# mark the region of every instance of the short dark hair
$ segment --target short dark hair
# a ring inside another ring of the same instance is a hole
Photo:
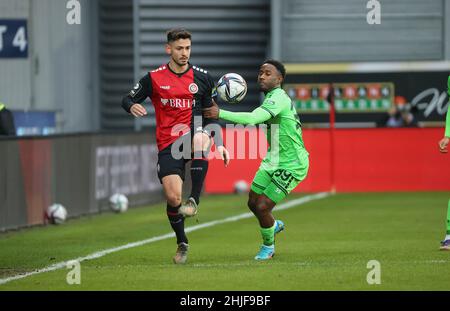
[[[191,33],[185,29],[183,28],[175,28],[168,31],[167,32],[167,43],[170,43],[180,39],[190,39],[191,41]]]
[[[262,65],[266,64],[270,64],[274,66],[282,76],[283,80],[285,79],[286,74],[286,70],[283,64],[279,61],[272,59],[266,59],[262,64]]]

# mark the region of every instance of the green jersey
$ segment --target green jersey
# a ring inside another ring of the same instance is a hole
[[[263,102],[260,107],[270,113],[271,118],[264,123],[267,124],[267,139],[270,147],[265,158],[264,157],[262,168],[270,170],[275,167],[289,169],[295,174],[303,158],[308,155],[303,143],[301,124],[299,117],[291,100],[284,90],[280,88],[276,88],[267,93]]]
[[[304,175],[301,171],[304,169],[305,158],[309,155],[304,146],[302,135],[301,122],[290,98],[282,88],[278,87],[267,93],[262,104],[251,113],[235,113],[224,110],[220,110],[220,118],[237,123],[244,124],[252,124],[265,123],[267,127],[266,137],[270,146],[266,156],[261,164],[261,168],[269,171],[273,171],[277,169],[288,169],[297,179]]]

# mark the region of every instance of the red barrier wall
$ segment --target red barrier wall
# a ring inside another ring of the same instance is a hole
[[[334,150],[331,150],[331,134],[329,129],[305,129],[303,135],[306,147],[310,154],[310,170],[307,178],[293,191],[311,192],[332,190],[333,183],[337,192],[397,191],[450,191],[450,154],[442,154],[438,152],[437,142],[442,138],[444,130],[440,128],[429,128],[423,129],[413,128],[391,129],[334,129]],[[260,163],[260,159],[248,160],[232,160],[229,167],[225,169],[221,160],[211,159],[204,190],[209,193],[225,193],[232,192],[234,184],[237,180],[245,180],[250,183]],[[245,146],[248,150],[248,139]]]
[[[28,225],[41,224],[44,218],[46,208],[51,204],[51,192],[52,168],[51,170],[52,146],[50,140],[23,140],[19,141],[22,170],[27,207]]]

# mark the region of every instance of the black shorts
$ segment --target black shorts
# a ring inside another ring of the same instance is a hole
[[[186,155],[186,157],[176,158],[172,155],[172,147],[175,142],[174,142],[159,152],[158,155],[157,171],[160,182],[162,185],[162,178],[169,175],[179,175],[184,182],[185,178],[185,167],[186,163],[192,159],[190,149]],[[185,140],[190,138],[187,145],[191,146],[192,139],[195,133],[202,132],[206,134],[210,137],[212,136],[207,132],[201,128],[199,128],[195,131],[190,130],[190,135],[188,134],[181,136],[176,142],[179,143]],[[182,148],[180,148],[179,152],[183,152]]]

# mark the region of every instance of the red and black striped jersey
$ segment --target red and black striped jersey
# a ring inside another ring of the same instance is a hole
[[[205,126],[213,120],[202,120],[202,108],[210,107],[212,104],[212,98],[216,96],[215,91],[215,84],[212,78],[206,70],[189,64],[188,69],[182,73],[176,73],[171,70],[168,64],[161,66],[155,70],[148,72],[134,87],[124,99],[121,106],[128,112],[134,103],[142,103],[147,97],[150,98],[155,109],[156,121],[156,137],[158,149],[161,150],[173,143],[179,137],[192,129]],[[216,144],[221,145],[221,141],[216,141]]]

